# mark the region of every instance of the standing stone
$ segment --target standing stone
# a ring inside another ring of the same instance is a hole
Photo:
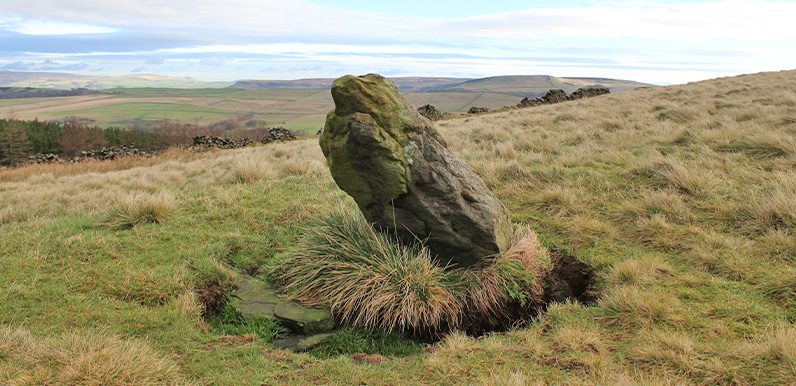
[[[465,163],[448,150],[446,142],[429,121],[420,114],[399,92],[397,86],[380,75],[372,74],[359,77],[349,75],[335,80],[331,90],[336,108],[328,114],[320,143],[332,175],[339,187],[353,197],[367,220],[383,231],[397,235],[405,242],[423,241],[441,262],[466,267],[479,262],[484,257],[504,251],[510,240],[512,228],[507,210],[482,181]]]

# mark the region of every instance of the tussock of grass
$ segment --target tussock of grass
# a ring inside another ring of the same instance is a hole
[[[694,342],[690,337],[681,332],[673,332],[661,330],[648,330],[644,329],[640,335],[638,344],[634,346],[630,357],[633,361],[651,366],[658,366],[675,373],[683,373],[686,375],[694,375],[698,371],[697,367],[701,359]]]
[[[254,158],[239,158],[232,163],[231,170],[232,175],[236,182],[249,183],[253,183],[274,178],[277,174],[271,165]]]
[[[480,386],[544,386],[548,384],[542,380],[536,379],[521,371],[510,371],[505,370],[493,372],[489,375],[478,378],[474,384]]]
[[[474,311],[481,323],[489,320],[489,324],[495,325],[512,316],[509,307],[518,307],[528,309],[532,309],[543,304],[546,284],[545,280],[549,275],[552,268],[552,264],[547,250],[540,245],[536,234],[530,228],[526,227],[515,233],[509,250],[485,262],[484,268],[480,269],[476,268],[469,273],[477,284],[469,289],[468,298],[473,309],[470,313]]]
[[[770,278],[764,281],[761,286],[762,292],[774,299],[781,304],[785,306],[796,306],[796,268],[789,268],[780,272],[772,273]]]
[[[796,235],[793,231],[786,229],[771,229],[765,234],[756,239],[758,248],[764,253],[776,258],[784,262],[796,263]]]
[[[16,209],[12,206],[7,206],[0,209],[0,225],[4,225],[4,224],[17,222],[24,221],[26,217],[25,214]]]
[[[686,123],[690,121],[695,119],[697,115],[692,111],[688,109],[675,107],[656,106],[654,110],[659,110],[655,117],[660,120],[668,120],[677,123]]]
[[[796,189],[788,188],[778,188],[771,192],[765,196],[756,198],[751,205],[750,210],[754,219],[754,225],[756,229],[761,230],[766,228],[773,229],[796,229]]]
[[[213,259],[196,261],[191,267],[196,273],[193,285],[197,294],[199,303],[202,307],[202,312],[205,314],[216,312],[227,303],[229,292],[239,284],[240,280],[239,276],[229,268],[223,264]]]
[[[459,327],[476,330],[500,326],[532,313],[544,303],[545,286],[552,267],[547,251],[540,246],[535,233],[527,227],[516,233],[507,251],[465,271],[440,266],[421,245],[405,246],[389,236],[376,231],[360,215],[338,210],[320,221],[319,225],[309,230],[300,247],[281,261],[276,269],[276,278],[285,289],[304,302],[329,305],[333,313],[346,324],[390,332],[396,331],[420,334],[435,334]]]
[[[683,165],[678,163],[666,163],[659,168],[655,173],[667,184],[689,195],[696,197],[707,197],[718,192],[718,185],[717,180],[713,173],[708,171],[695,169],[690,169]]]
[[[634,286],[612,287],[600,301],[600,305],[604,320],[612,324],[619,324],[628,328],[658,324],[671,324],[676,325],[681,323],[685,320],[681,314],[684,310],[680,301],[670,293],[660,289],[644,289]]]
[[[790,326],[784,322],[781,322],[772,328],[768,335],[767,350],[769,354],[780,361],[781,365],[779,369],[784,382],[796,383],[796,328]]]
[[[658,191],[646,191],[640,198],[624,201],[617,209],[614,219],[623,222],[632,222],[642,218],[649,218],[654,215],[662,215],[667,221],[674,222],[683,222],[690,218],[689,210],[681,195],[677,193]]]
[[[200,302],[199,297],[194,291],[186,290],[172,300],[171,304],[175,312],[180,316],[182,320],[195,324],[200,324],[202,312],[204,311],[204,307]]]
[[[153,223],[159,224],[171,218],[178,207],[174,198],[169,193],[163,193],[155,195],[143,193],[126,195],[115,200],[107,211],[103,219],[101,220],[100,225],[113,230],[123,230],[146,224]]]
[[[70,332],[50,338],[42,338],[34,337],[24,329],[2,326],[0,330],[0,354],[3,358],[5,366],[0,367],[0,378],[12,385],[72,385],[76,386],[111,385],[147,386],[164,385],[191,385],[180,373],[176,364],[153,349],[147,342],[138,340],[127,340],[105,332],[89,331]]]
[[[462,303],[459,284],[451,275],[433,261],[427,249],[418,246],[412,247],[402,246],[388,236],[377,232],[358,214],[354,215],[337,210],[321,221],[317,227],[310,229],[300,249],[280,263],[281,270],[276,277],[293,296],[308,302],[325,303],[346,323],[371,329],[429,332],[445,327],[458,325]]]
[[[668,252],[675,251],[684,251],[692,248],[692,244],[687,240],[698,232],[695,228],[687,226],[680,226],[667,221],[666,217],[660,214],[655,214],[648,218],[641,218],[635,222],[634,226],[630,231],[633,237],[638,243],[660,251]]]
[[[796,136],[780,131],[762,131],[764,132],[755,133],[744,139],[738,145],[740,149],[755,157],[764,158],[768,158],[792,156],[796,154]]]
[[[653,282],[656,276],[663,274],[670,274],[672,268],[666,263],[654,257],[647,257],[647,258],[627,260],[615,266],[609,273],[606,279],[606,282],[617,285],[631,285],[642,286],[647,285]]]
[[[567,239],[567,244],[573,248],[583,248],[596,245],[601,240],[608,239],[612,230],[611,226],[607,223],[596,217],[580,215],[575,215],[570,220],[563,224],[563,226]]]
[[[582,209],[579,203],[578,195],[573,189],[559,186],[545,188],[534,200],[534,205],[538,208],[545,211],[548,215],[556,217],[564,217],[576,213]]]

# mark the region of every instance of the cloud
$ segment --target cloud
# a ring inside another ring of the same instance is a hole
[[[40,71],[79,71],[87,69],[89,67],[88,63],[82,62],[63,64],[47,59],[43,63],[31,68]]]
[[[11,70],[24,71],[32,69],[34,67],[34,63],[13,62],[15,63],[11,63],[1,66],[0,67],[2,69],[7,70]]]
[[[234,4],[213,0],[174,0],[156,3],[150,0],[103,1],[87,0],[4,0],[2,12],[12,16],[21,16],[25,19],[57,20],[77,26],[93,26],[98,31],[105,31],[99,25],[116,30],[145,29],[176,33],[203,34],[210,40],[227,38],[236,34],[260,37],[290,34],[310,35],[314,33],[346,35],[353,29],[360,32],[369,27],[374,31],[382,29],[390,17],[382,15],[315,4],[306,0],[238,0]]]
[[[481,37],[513,39],[524,39],[548,36],[590,38],[623,38],[669,40],[739,39],[749,41],[764,41],[790,39],[796,37],[796,31],[791,26],[792,15],[796,15],[796,3],[780,1],[758,1],[727,0],[716,2],[695,3],[635,2],[615,2],[608,5],[594,5],[589,7],[567,8],[543,8],[484,15],[452,20],[442,20],[432,27],[438,33],[458,34]]]
[[[51,20],[24,20],[17,19],[13,20],[6,20],[1,23],[2,28],[22,34],[27,35],[73,35],[96,34],[106,34],[120,31],[116,28],[99,25]]]
[[[561,5],[466,17],[428,17],[421,8],[415,17],[393,15],[316,4],[308,0],[238,0],[233,5],[215,0],[103,0],[3,0],[0,16],[0,57],[4,66],[20,66],[43,57],[55,58],[64,64],[46,64],[47,68],[70,66],[79,72],[102,66],[108,74],[149,71],[153,68],[179,76],[205,76],[213,79],[250,76],[288,78],[370,72],[382,69],[408,75],[487,75],[543,73],[566,76],[602,76],[680,82],[741,73],[790,68],[796,63],[796,49],[791,47],[796,35],[790,20],[796,12],[795,2],[728,0],[697,3],[657,0],[598,2],[582,2],[583,6]],[[530,1],[525,8],[536,6]]]
[[[218,57],[214,56],[209,56],[211,57],[206,57],[200,60],[199,63],[200,65],[207,66],[219,67],[224,65],[227,61],[223,58]]]

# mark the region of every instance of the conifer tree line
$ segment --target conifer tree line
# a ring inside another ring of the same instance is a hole
[[[25,162],[30,155],[53,153],[63,156],[72,156],[82,151],[95,150],[110,146],[126,146],[133,145],[140,150],[146,151],[166,148],[166,147],[191,143],[192,137],[196,135],[207,134],[207,130],[193,124],[184,124],[165,121],[150,130],[127,129],[116,127],[104,128],[82,124],[76,121],[61,123],[32,120],[0,119],[0,165],[9,166]]]

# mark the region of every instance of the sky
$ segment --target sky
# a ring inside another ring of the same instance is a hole
[[[796,30],[793,26],[796,1],[758,1],[736,0],[702,1],[604,1],[562,0],[554,2],[527,0],[431,1],[325,0],[0,0],[0,70],[63,72],[85,75],[155,74],[195,78],[206,81],[230,81],[248,79],[334,78],[347,74],[379,73],[389,77],[409,76],[480,77],[504,75],[549,75],[565,77],[599,77],[631,80],[666,85],[748,73],[796,69]]]

